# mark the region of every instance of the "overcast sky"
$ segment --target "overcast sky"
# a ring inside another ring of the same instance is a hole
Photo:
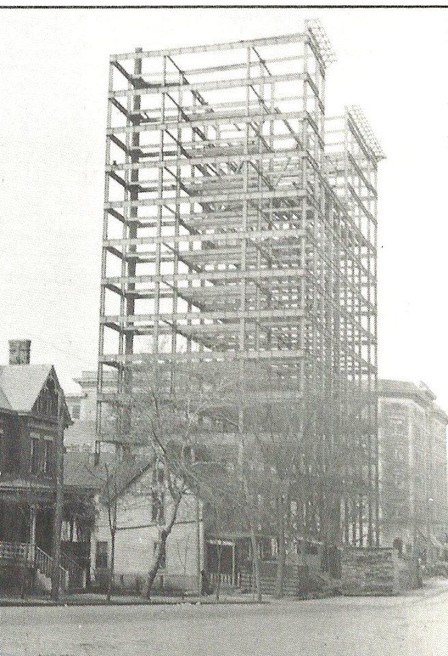
[[[339,112],[345,104],[361,104],[388,158],[380,165],[379,188],[380,376],[426,381],[448,410],[448,341],[447,337],[448,227],[446,204],[448,145],[448,86],[445,79],[448,56],[448,10],[224,9],[57,10],[0,10],[0,271],[1,293],[0,362],[7,362],[7,339],[28,337],[32,340],[32,362],[54,363],[66,388],[73,389],[71,378],[96,367],[108,55],[131,50],[138,46],[148,49],[242,39],[300,31],[306,18],[320,17],[339,59],[327,70],[327,106],[329,113]]]

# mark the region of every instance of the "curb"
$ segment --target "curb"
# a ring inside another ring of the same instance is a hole
[[[230,600],[208,601],[192,601],[185,600],[173,601],[151,600],[140,600],[129,601],[111,600],[110,602],[103,600],[80,601],[76,600],[65,600],[57,602],[50,600],[26,600],[20,601],[10,600],[0,600],[0,607],[58,607],[81,606],[158,606],[210,606],[233,605],[237,606],[248,605],[260,605],[258,601],[252,600],[247,600],[236,601]],[[271,603],[264,599],[261,605]]]
[[[441,586],[424,584],[423,587],[417,589],[411,590],[405,592],[400,595],[403,599],[429,599],[444,594],[448,593],[448,580],[446,586],[440,585]]]

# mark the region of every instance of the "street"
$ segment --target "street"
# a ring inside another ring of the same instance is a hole
[[[7,656],[167,656],[324,656],[446,656],[448,652],[448,584],[440,583],[432,590],[403,597],[349,598],[342,597],[307,601],[276,601],[263,605],[204,605],[140,606],[10,607],[0,608],[0,656]]]

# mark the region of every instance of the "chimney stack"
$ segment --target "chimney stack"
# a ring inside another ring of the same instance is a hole
[[[25,340],[9,340],[9,365],[30,365],[30,358],[31,340]]]

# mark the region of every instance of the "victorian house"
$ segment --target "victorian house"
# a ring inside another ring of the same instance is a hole
[[[37,574],[49,580],[52,566],[51,557],[53,545],[53,525],[56,495],[56,462],[63,449],[63,431],[72,421],[53,365],[30,365],[30,342],[26,340],[10,341],[9,365],[0,367],[0,589],[16,583],[18,578],[25,580]]]

